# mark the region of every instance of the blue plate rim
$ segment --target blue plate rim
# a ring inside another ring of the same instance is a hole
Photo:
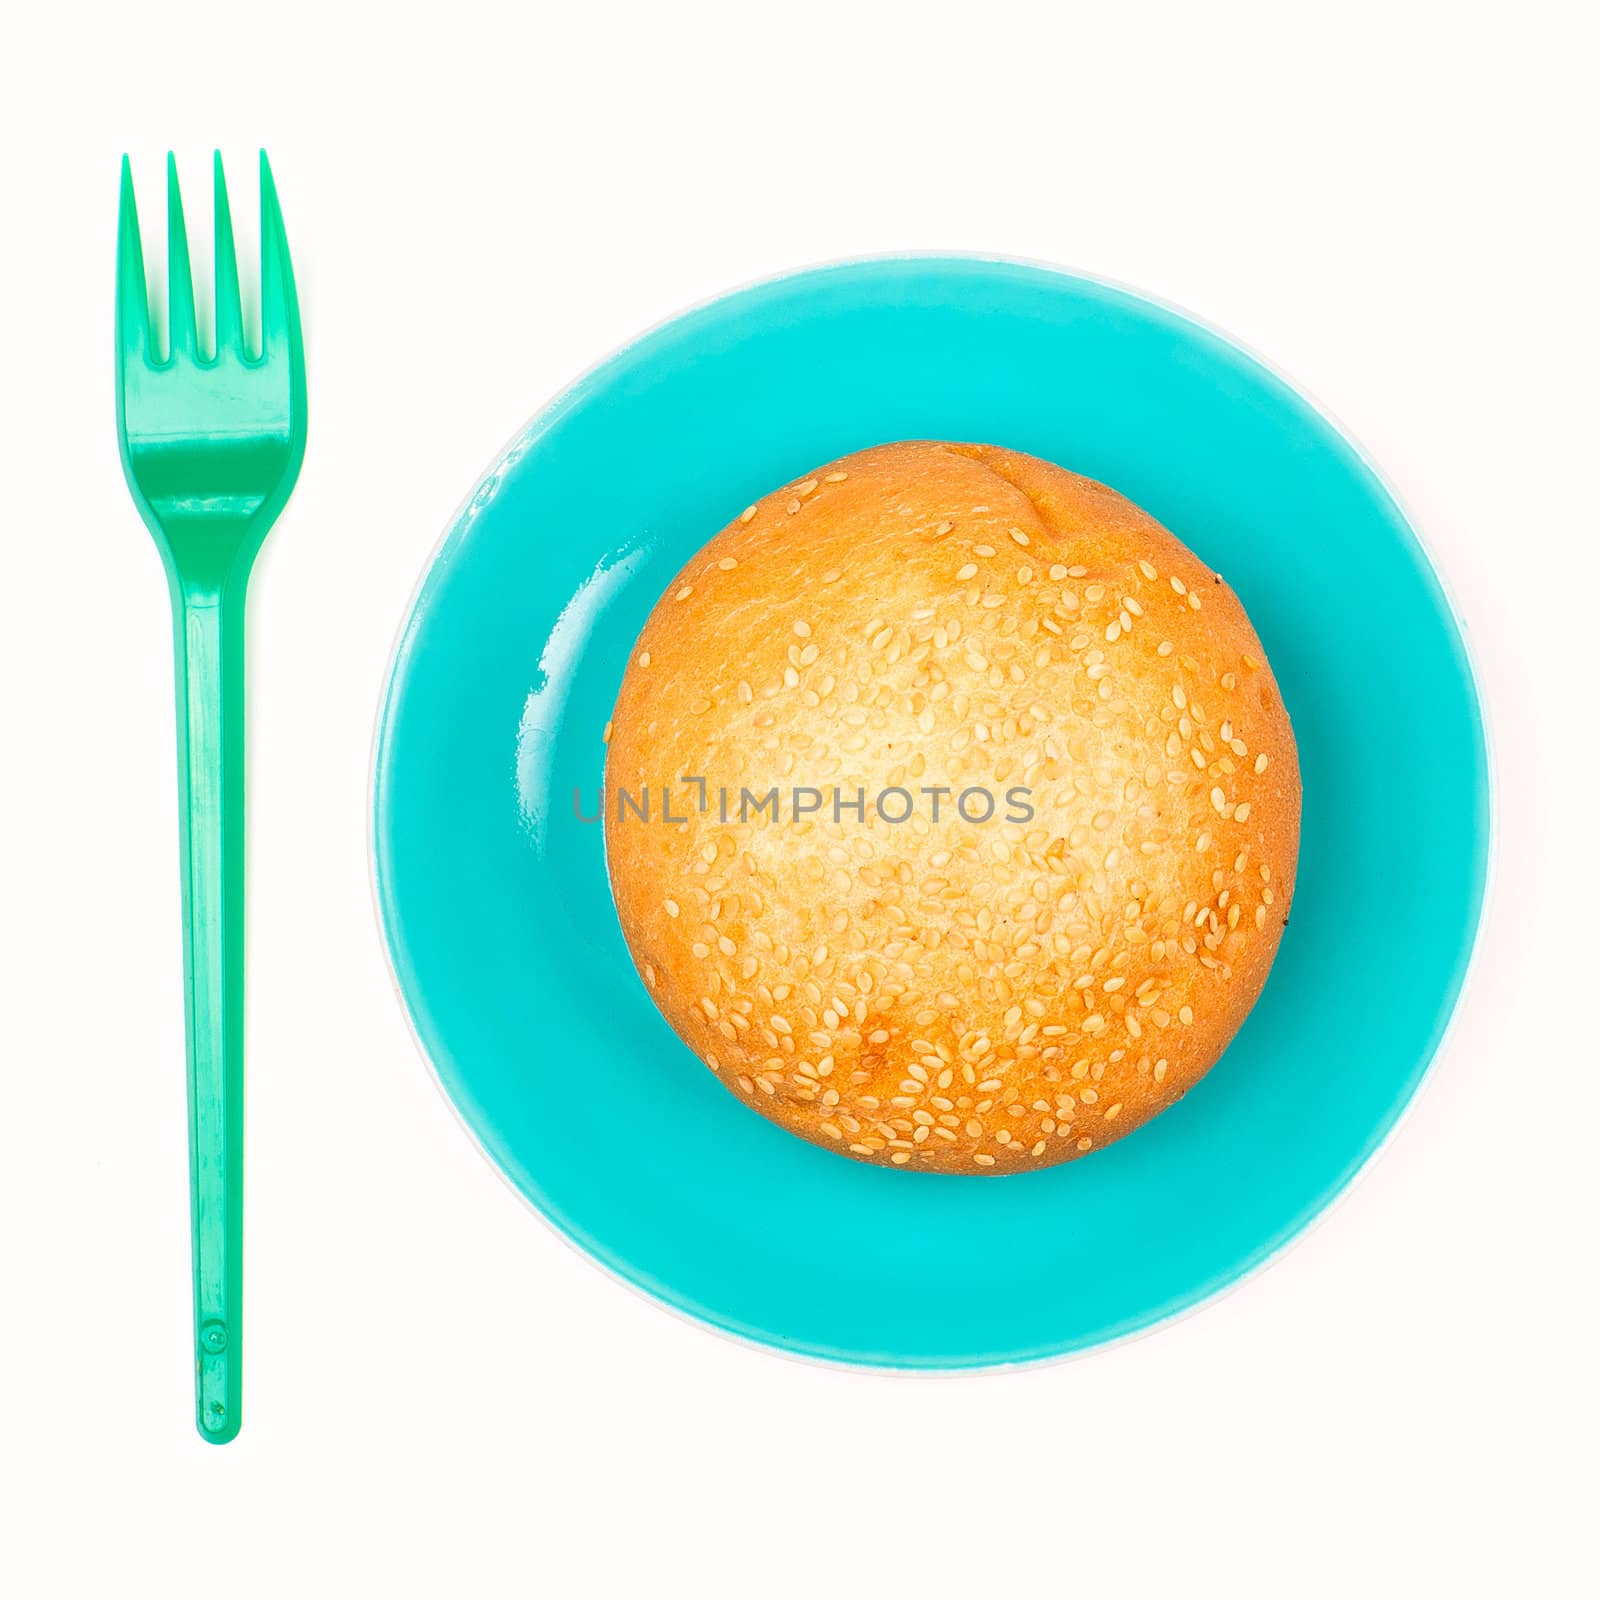
[[[522,1205],[574,1252],[645,1301],[685,1322],[746,1347],[834,1370],[902,1376],[956,1376],[1053,1366],[1124,1345],[1174,1325],[1255,1279],[1330,1216],[1372,1169],[1417,1105],[1453,1040],[1484,941],[1484,929],[1496,892],[1500,805],[1494,729],[1469,626],[1434,549],[1393,482],[1330,408],[1245,341],[1173,301],[1110,277],[1048,261],[996,253],[930,250],[878,253],[830,259],[747,280],[670,313],[613,348],[549,397],[495,454],[431,547],[407,601],[390,650],[368,752],[367,860],[373,912],[389,979],[416,1051],[442,1099],[481,1157]],[[379,851],[387,738],[413,641],[431,589],[497,492],[506,472],[610,372],[637,358],[671,329],[728,302],[778,291],[800,279],[858,270],[887,272],[898,266],[942,264],[971,271],[988,265],[1058,279],[1121,296],[1226,347],[1260,370],[1291,404],[1299,405],[1355,460],[1392,504],[1416,559],[1453,625],[1455,653],[1470,690],[1478,735],[1478,769],[1483,803],[1473,896],[1471,941],[1441,999],[1442,1021],[1408,1086],[1343,1173],[1255,1251],[1123,1330],[996,1359],[874,1359],[785,1340],[780,1332],[748,1327],[678,1295],[590,1237],[516,1180],[454,1098],[426,1041],[405,983],[397,912],[385,891]]]

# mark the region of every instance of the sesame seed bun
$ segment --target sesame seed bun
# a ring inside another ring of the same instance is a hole
[[[748,508],[687,564],[648,618],[624,676],[609,734],[606,768],[606,857],[621,926],[638,969],[663,1016],[728,1089],[773,1121],[817,1145],[875,1164],[969,1174],[1029,1171],[1105,1147],[1171,1105],[1215,1063],[1260,994],[1289,916],[1302,796],[1293,733],[1261,645],[1237,597],[1169,532],[1114,490],[1033,457],[981,445],[910,441],[871,449],[819,468]],[[778,816],[752,806],[778,790]]]

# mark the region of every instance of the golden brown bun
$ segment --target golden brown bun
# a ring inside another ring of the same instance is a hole
[[[977,445],[906,441],[823,465],[747,510],[688,563],[647,620],[619,691],[606,761],[607,861],[621,925],[638,968],[663,1015],[732,1092],[799,1136],[866,1161],[969,1174],[1035,1169],[1110,1144],[1174,1102],[1215,1063],[1261,992],[1287,920],[1296,867],[1301,795],[1294,736],[1259,641],[1234,593],[1152,518],[1111,489],[1024,454]],[[987,789],[998,801],[993,821],[964,821],[947,797],[932,822],[928,787]],[[875,814],[874,797],[892,787],[912,793],[911,819],[894,825]],[[796,784],[823,791],[823,809],[796,823],[787,799]],[[784,817],[739,812],[741,787],[758,798],[777,786]],[[1009,822],[1008,789],[1031,789],[1032,821]],[[832,802],[865,791],[867,820]],[[677,817],[661,822],[662,785]],[[634,814],[647,787],[651,821]]]

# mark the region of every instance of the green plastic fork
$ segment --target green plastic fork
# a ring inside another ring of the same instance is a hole
[[[246,588],[254,556],[293,489],[306,443],[306,396],[301,334],[290,256],[265,151],[260,160],[261,230],[260,338],[247,340],[221,157],[214,158],[215,326],[211,352],[201,349],[176,163],[168,156],[167,348],[160,353],[151,316],[130,165],[123,157],[118,245],[116,332],[118,430],[125,478],[166,564],[173,614],[177,700],[197,1428],[206,1440],[223,1444],[238,1434],[241,1408],[243,1121],[244,697]]]

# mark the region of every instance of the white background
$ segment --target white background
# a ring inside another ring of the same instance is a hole
[[[1593,1593],[1595,1100],[1596,403],[1593,83],[1562,7],[1306,6],[757,6],[346,8],[325,4],[28,7],[6,23],[0,99],[0,538],[4,999],[0,1030],[0,1585],[11,1596],[285,1594],[801,1595]],[[1416,1109],[1357,1189],[1281,1261],[1218,1304],[1147,1339],[1046,1370],[958,1379],[861,1376],[778,1360],[678,1321],[606,1278],[537,1223],[470,1145],[415,1054],[379,953],[364,859],[369,737],[391,638],[443,524],[500,444],[559,386],[647,324],[749,278],[845,254],[936,246],[1055,260],[1145,288],[1227,329],[1306,387],[1376,456],[1438,556],[1467,622],[1490,702],[1501,808],[1491,912],[1458,1028]],[[241,231],[253,232],[253,148],[271,150],[298,269],[312,382],[312,436],[297,496],[266,546],[252,589],[248,1379],[244,1434],[220,1452],[193,1435],[169,633],[161,568],[122,485],[113,435],[110,341],[118,154],[135,155],[148,230],[159,228],[159,160],[170,143],[186,165],[192,233],[204,239],[211,145],[230,155]]]

